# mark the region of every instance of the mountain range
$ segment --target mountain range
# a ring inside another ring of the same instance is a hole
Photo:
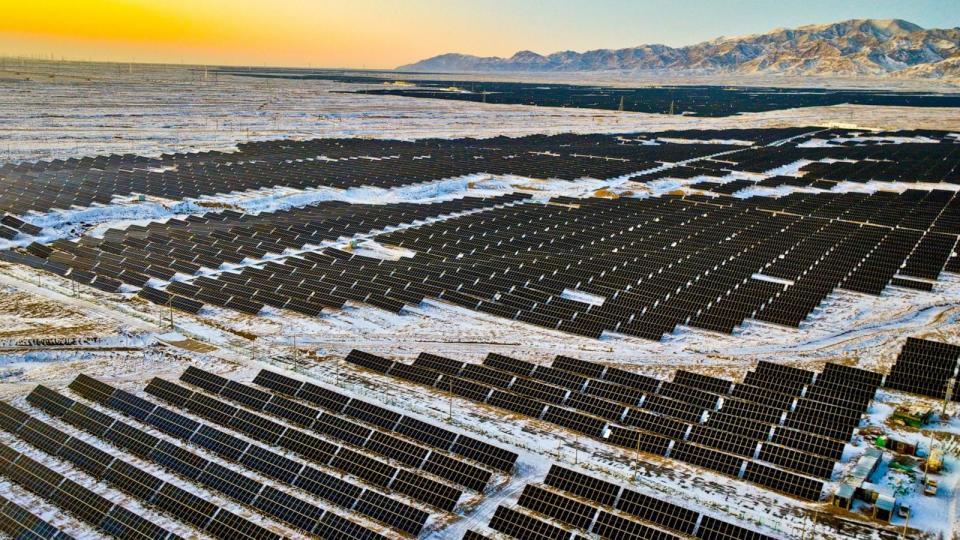
[[[400,71],[433,72],[593,72],[597,71],[654,72],[777,74],[797,76],[890,76],[916,78],[960,79],[960,28],[944,29],[927,29],[903,20],[856,19],[829,24],[811,25],[790,29],[777,29],[766,33],[735,37],[725,37],[685,47],[676,47],[654,44],[614,50],[600,49],[584,52],[566,51],[543,55],[530,51],[521,51],[508,58],[475,56],[452,53],[437,56],[396,68]]]

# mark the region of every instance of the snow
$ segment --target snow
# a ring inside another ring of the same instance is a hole
[[[939,140],[923,136],[859,136],[855,137],[835,137],[828,140],[817,138],[813,138],[797,145],[799,148],[818,148],[837,147],[845,143],[854,142],[852,143],[873,142],[888,144],[921,143],[939,143]]]
[[[581,438],[539,421],[524,419],[398,380],[359,371],[337,360],[354,348],[406,360],[424,351],[473,362],[494,351],[545,365],[560,353],[669,379],[677,367],[738,380],[757,360],[771,360],[816,370],[828,361],[855,360],[859,366],[886,372],[907,336],[932,336],[960,342],[960,275],[943,274],[930,293],[890,287],[881,298],[840,290],[831,295],[799,330],[749,320],[731,336],[682,327],[659,343],[613,334],[596,341],[481,313],[432,299],[397,314],[353,303],[313,318],[268,308],[258,318],[209,306],[197,316],[176,312],[170,329],[168,311],[126,294],[113,295],[75,286],[63,278],[0,262],[0,395],[24,407],[23,396],[39,382],[61,388],[82,371],[139,394],[151,376],[175,379],[187,365],[195,365],[248,382],[261,367],[277,369],[516,450],[520,455],[515,473],[498,481],[482,500],[463,505],[455,522],[425,533],[425,539],[457,538],[467,529],[486,524],[498,504],[513,504],[525,484],[542,480],[551,462],[558,462],[779,537],[799,537],[825,505],[807,504],[673,460],[643,456],[636,475],[633,453]],[[328,136],[409,138],[510,135],[534,133],[646,133],[621,137],[651,145],[721,143],[740,149],[747,141],[656,138],[656,132],[671,129],[855,125],[865,133],[843,139],[808,138],[801,147],[873,141],[894,144],[930,141],[868,133],[873,128],[960,128],[960,118],[953,110],[838,106],[742,115],[734,118],[699,118],[571,109],[550,109],[332,93],[342,86],[328,81],[262,80],[221,76],[218,81],[200,80],[186,69],[139,66],[129,78],[82,81],[83,69],[29,82],[0,79],[0,152],[4,161],[130,151],[150,155],[172,150],[233,149],[239,140]],[[642,185],[630,180],[639,173],[670,170],[676,163],[615,178],[568,181],[474,174],[393,188],[297,189],[274,187],[175,201],[133,195],[117,198],[107,206],[61,209],[24,218],[45,228],[40,241],[77,236],[228,208],[251,213],[271,212],[331,200],[368,204],[436,201],[524,192],[540,203],[558,195],[582,197],[604,190],[616,196],[656,197],[708,178],[666,179]],[[906,494],[915,511],[910,524],[933,534],[949,535],[954,528],[958,463],[949,458],[937,498]],[[18,488],[0,482],[0,490],[80,539],[100,535]],[[408,250],[379,244],[368,234],[269,257],[274,258],[333,245],[367,256],[394,260],[412,255]],[[877,537],[877,531],[850,518],[838,529],[834,518],[819,521],[815,538]],[[898,403],[923,401],[892,392],[880,392],[864,424],[883,427]],[[959,188],[936,184],[840,182],[833,192]],[[800,160],[760,174],[732,172],[715,181],[761,180],[772,175],[798,175],[809,161]],[[960,420],[955,416],[920,433],[896,433],[919,440],[931,433],[960,435]],[[42,337],[84,337],[81,344],[67,347],[34,347],[29,340]],[[865,441],[847,444],[836,481],[866,449]],[[784,186],[742,190],[737,197],[817,190]],[[595,305],[605,299],[578,291],[565,291],[563,297]],[[264,262],[250,260],[203,271],[210,275]],[[881,485],[895,480],[886,466],[873,480]],[[0,242],[0,250],[23,245],[34,239]],[[119,496],[108,488],[84,478],[95,491]],[[181,525],[169,524],[189,538],[197,535]],[[190,487],[229,507],[233,503]],[[172,479],[150,463],[137,464]],[[150,515],[165,526],[171,520]],[[32,456],[43,454],[21,444]]]
[[[726,145],[747,146],[751,146],[755,143],[749,141],[734,139],[695,139],[687,138],[665,137],[658,137],[657,140],[663,142],[675,144],[717,144]]]

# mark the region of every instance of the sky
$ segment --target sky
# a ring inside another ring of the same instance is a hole
[[[726,36],[765,32],[772,29],[856,18],[901,18],[928,28],[960,27],[960,2],[954,0],[683,0],[255,0],[0,0],[0,56],[36,56],[76,60],[319,67],[390,68],[451,51],[484,56],[508,56],[521,49],[547,54],[558,51],[627,47],[652,43],[681,46]]]

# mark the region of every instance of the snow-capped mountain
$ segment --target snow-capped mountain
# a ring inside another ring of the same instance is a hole
[[[923,78],[960,78],[960,29],[925,29],[907,21],[860,19],[827,24],[804,26],[793,29],[777,29],[767,33],[720,39],[678,48],[655,44],[615,50],[601,49],[585,52],[563,51],[544,56],[530,51],[521,51],[508,58],[445,54],[396,68],[403,71],[472,72],[492,72],[604,71],[609,70],[632,71],[661,70],[703,72],[739,72],[755,74],[770,74],[836,76],[877,76],[892,75]]]

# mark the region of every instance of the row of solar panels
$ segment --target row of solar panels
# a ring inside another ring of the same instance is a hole
[[[913,189],[899,193],[882,191],[867,194],[854,192],[818,193],[797,192],[781,197],[759,197],[755,199],[762,208],[777,211],[783,211],[827,219],[840,219],[857,223],[869,223],[877,225],[957,235],[960,230],[960,201],[953,190],[921,190]]]
[[[366,368],[552,423],[621,446],[678,459],[732,476],[744,478],[803,498],[818,500],[824,482],[769,467],[763,461],[809,476],[830,479],[837,461],[880,382],[841,383],[861,370],[831,366],[814,382],[801,383],[788,392],[785,385],[770,391],[768,382],[776,385],[782,377],[762,363],[759,371],[748,376],[743,385],[683,372],[672,383],[559,356],[552,367],[540,366],[491,353],[482,365],[470,364],[422,353],[411,366],[359,351],[352,351],[346,360]],[[703,389],[709,383],[715,391]]]
[[[802,160],[812,161],[801,169],[814,177],[840,181],[859,181],[947,183],[956,183],[960,172],[956,164],[960,149],[956,143],[944,138],[940,144],[911,143],[892,145],[809,147],[787,144],[775,146],[771,145],[753,148],[750,152],[738,153],[735,158],[738,163],[737,170],[760,173],[765,173]]]
[[[669,540],[693,537],[708,540],[765,540],[772,537],[740,526],[571,469],[553,464],[542,485],[527,484],[514,506],[499,505],[486,527],[509,537],[524,540],[569,540],[575,538],[596,536],[600,538],[623,540]],[[486,536],[473,530],[464,535],[464,540],[484,540]]]
[[[911,338],[907,339],[896,360],[884,382],[885,387],[935,398],[943,399],[949,395],[953,401],[960,401],[960,381],[957,376],[960,372],[960,346],[929,340]]]

